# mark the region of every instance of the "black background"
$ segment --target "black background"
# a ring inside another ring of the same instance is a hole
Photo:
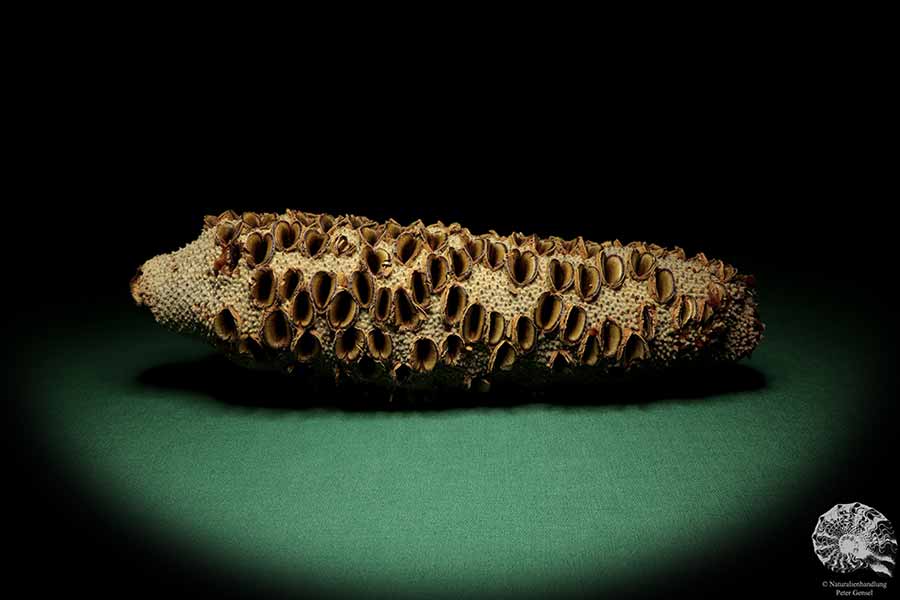
[[[129,303],[128,281],[142,261],[195,239],[204,214],[233,210],[281,211],[287,207],[384,218],[459,221],[474,230],[524,231],[572,237],[642,239],[722,258],[816,305],[835,307],[883,340],[881,355],[873,356],[869,390],[860,390],[860,412],[880,425],[850,463],[833,466],[832,478],[806,493],[804,503],[826,509],[837,502],[860,500],[899,520],[897,496],[884,474],[894,454],[896,380],[883,366],[895,363],[895,220],[884,122],[886,97],[877,68],[839,50],[788,44],[773,48],[749,37],[721,52],[686,44],[645,54],[631,50],[585,62],[529,60],[460,72],[440,63],[378,62],[363,53],[333,68],[304,56],[293,65],[194,48],[164,51],[165,43],[96,45],[84,40],[76,52],[56,52],[41,61],[42,70],[23,70],[22,111],[16,120],[23,132],[12,167],[17,184],[6,197],[16,226],[7,226],[7,256],[14,307],[7,310],[10,434],[5,437],[11,462],[4,500],[9,526],[7,570],[33,590],[149,595],[178,591],[267,595],[277,590],[243,586],[234,576],[150,545],[87,501],[22,432],[27,430],[18,407],[27,400],[26,382],[15,379],[15,338],[49,330],[55,313],[71,317],[83,305],[99,311]],[[740,591],[817,593],[822,580],[835,578],[818,564],[810,549],[810,515],[786,516],[741,548],[726,547],[701,570],[634,593]],[[42,266],[30,273],[20,260]]]

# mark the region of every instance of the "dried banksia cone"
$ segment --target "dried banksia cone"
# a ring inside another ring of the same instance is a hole
[[[536,385],[562,377],[588,380],[615,371],[665,367],[686,361],[735,360],[749,355],[761,339],[764,327],[759,320],[753,279],[720,260],[709,260],[702,253],[688,259],[683,251],[640,242],[628,244],[519,234],[502,236],[493,231],[478,235],[459,225],[379,223],[358,215],[337,217],[291,210],[282,215],[226,212],[204,218],[201,236],[181,250],[146,261],[130,284],[136,304],[148,307],[159,322],[173,330],[205,338],[240,364],[274,367],[291,373],[298,362],[321,374],[417,388],[439,385],[486,390],[497,378]]]

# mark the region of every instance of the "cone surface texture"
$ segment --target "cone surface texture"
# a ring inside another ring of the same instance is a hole
[[[749,355],[761,340],[764,327],[758,317],[754,280],[726,263],[643,242],[568,240],[520,234],[474,233],[458,224],[377,222],[356,215],[335,216],[288,210],[283,215],[227,212],[205,218],[200,238],[179,250],[147,260],[130,283],[134,302],[149,309],[159,323],[175,331],[204,338],[241,365],[293,372],[300,369],[354,381],[414,389],[445,388],[487,389],[493,381],[508,380],[527,385],[574,379],[593,380],[618,372],[664,368],[683,362],[736,360]]]

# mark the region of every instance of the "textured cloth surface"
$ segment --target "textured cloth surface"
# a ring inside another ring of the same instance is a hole
[[[207,391],[217,387],[194,379],[231,372],[223,365],[210,369],[210,348],[162,330],[137,311],[60,328],[53,346],[28,349],[34,434],[92,498],[158,545],[260,579],[321,584],[329,588],[369,591],[386,589],[413,594],[558,590],[615,583],[680,569],[728,544],[788,505],[797,484],[812,479],[847,452],[862,428],[854,425],[853,406],[867,356],[846,343],[850,329],[818,327],[819,317],[799,315],[763,298],[763,317],[769,328],[760,349],[734,376],[763,382],[758,386],[697,383],[706,393],[694,398],[683,381],[669,398],[664,391],[634,403],[626,386],[579,390],[597,396],[592,403],[573,405],[552,390],[536,402],[510,407],[483,407],[425,411],[350,411],[303,407],[309,389],[295,389],[297,410],[250,397],[246,403],[224,402]],[[151,380],[178,373],[170,386],[147,384]]]

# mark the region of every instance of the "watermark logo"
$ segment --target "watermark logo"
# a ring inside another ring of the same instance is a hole
[[[851,504],[838,504],[820,516],[812,536],[813,547],[817,556],[824,566],[836,573],[849,573],[862,569],[869,569],[876,573],[890,577],[894,568],[898,545],[892,525],[888,519],[878,511],[857,501]]]

